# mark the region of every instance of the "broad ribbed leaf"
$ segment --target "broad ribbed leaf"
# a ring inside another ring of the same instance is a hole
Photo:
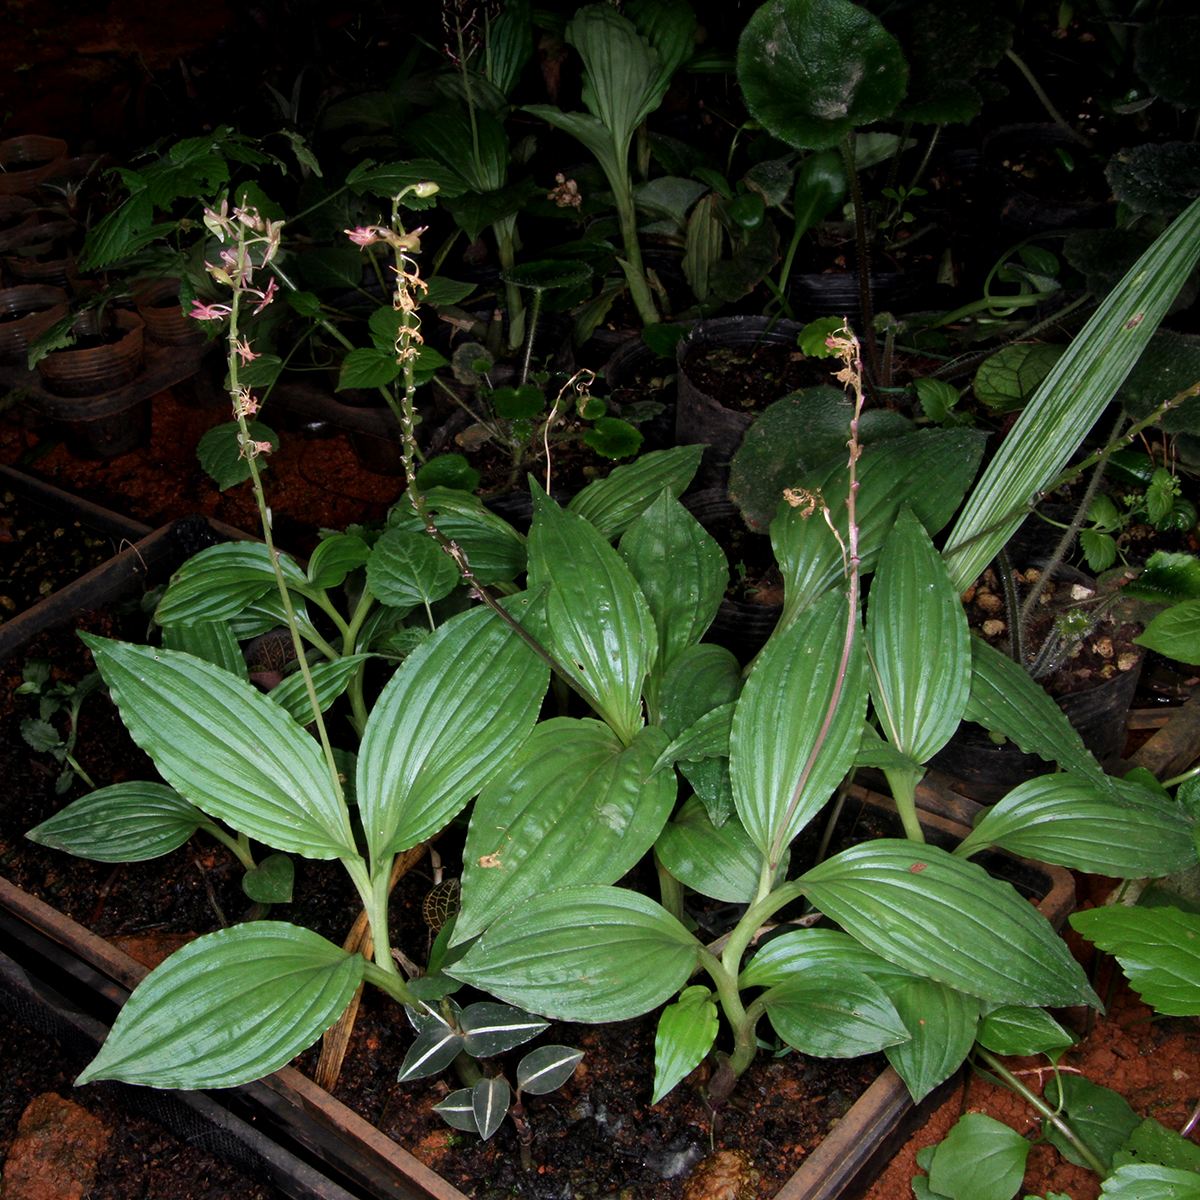
[[[730,701],[707,711],[670,743],[663,751],[656,766],[665,767],[680,762],[697,762],[707,759],[728,757],[730,735],[736,702]]]
[[[462,1013],[458,1024],[464,1035],[464,1050],[474,1058],[492,1057],[532,1039],[548,1027],[549,1023],[511,1006],[485,1002],[470,1004]]]
[[[1078,1039],[1068,1032],[1043,1009],[1030,1007],[1005,1005],[990,1011],[980,1023],[976,1039],[981,1046],[998,1054],[1022,1056],[1037,1054],[1051,1054],[1073,1045]]]
[[[1049,373],[991,461],[951,531],[944,552],[955,588],[962,591],[978,576],[1024,520],[1026,507],[1055,477],[1106,408],[1142,352],[1174,298],[1200,259],[1200,202],[1198,198],[1162,233],[1106,298]]]
[[[1075,930],[1118,959],[1132,987],[1146,1003],[1162,1014],[1174,1016],[1200,1016],[1200,915],[1184,912],[1172,907],[1141,908],[1113,905],[1073,914],[1069,921]]]
[[[1175,801],[1136,784],[1113,780],[1110,788],[1101,788],[1092,781],[1057,772],[1030,780],[1016,787],[995,806],[986,810],[975,828],[954,852],[966,857],[994,845],[1014,854],[1087,872],[1122,878],[1161,877],[1196,865],[1195,820]]]
[[[651,1105],[656,1104],[700,1064],[714,1043],[718,1028],[718,1015],[711,991],[706,987],[696,985],[684,989],[677,1001],[664,1009],[660,1016],[655,1037],[655,1074]]]
[[[1016,662],[978,637],[971,637],[971,689],[963,717],[1009,738],[1023,751],[1037,755],[1050,762],[1056,762],[1064,769],[1107,787],[1110,781],[1064,713],[1037,682]]]
[[[969,695],[971,660],[967,623],[963,605],[948,579],[944,563],[919,520],[907,508],[901,512],[885,544],[872,586],[865,631],[870,653],[872,702],[886,736],[893,746],[919,763],[925,762],[951,738],[959,723]]]
[[[362,980],[365,960],[306,930],[280,921],[248,923],[206,935],[180,949],[143,980],[126,1002],[101,1050],[75,1081],[77,1085],[105,1078],[150,1086],[190,1089],[233,1086],[257,1079],[281,1067],[307,1047],[342,1014]]]
[[[247,605],[277,587],[268,549],[263,543],[251,541],[235,541],[208,547],[192,557],[174,574],[155,612],[155,620],[160,624],[220,621],[238,615]],[[307,576],[288,555],[280,553],[279,563],[288,587],[307,588]]]
[[[742,666],[730,650],[713,644],[703,643],[688,648],[675,661],[666,673],[660,695],[660,724],[673,740],[685,736],[706,713],[737,699],[742,687]]]
[[[685,648],[698,642],[713,621],[728,584],[728,568],[723,550],[682,505],[665,490],[623,534],[618,548],[648,603],[658,635],[659,654],[653,668],[658,679]]]
[[[704,449],[702,445],[687,445],[640,455],[634,462],[616,467],[610,474],[583,487],[568,503],[567,510],[588,520],[610,541],[620,536],[650,505],[665,489],[677,500],[691,481],[698,467]]]
[[[852,847],[810,870],[798,881],[808,899],[864,945],[905,969],[979,997],[1001,1003],[1064,1006],[1098,1003],[1083,973],[1046,920],[1009,885],[991,878],[983,869],[930,845],[918,846],[904,840],[880,839]]]
[[[508,1002],[551,1018],[596,1023],[627,1019],[652,1010],[679,990],[695,968],[702,945],[660,905],[635,893],[612,887],[583,886],[545,892],[497,919],[446,973]]]
[[[372,548],[367,563],[367,580],[371,593],[383,603],[391,607],[406,608],[421,604],[431,604],[447,595],[454,589],[459,577],[457,569],[450,558],[428,534],[391,529],[383,533]]]
[[[320,709],[324,712],[345,690],[351,678],[372,655],[355,653],[335,660],[315,663],[309,668]],[[314,718],[303,673],[296,671],[267,693],[271,700],[282,707],[301,725],[310,723]]]
[[[584,1052],[575,1048],[559,1045],[544,1045],[525,1055],[518,1064],[516,1075],[518,1088],[523,1092],[536,1095],[548,1094],[563,1085],[574,1073],[577,1066],[584,1056]]]
[[[206,660],[243,679],[248,679],[248,668],[240,646],[230,624],[224,621],[213,621],[183,624],[173,624],[162,627],[162,644],[168,649],[181,651]]]
[[[907,1040],[909,1033],[891,1001],[877,983],[861,972],[842,966],[826,966],[820,970],[795,973],[763,994],[761,1001],[776,1033],[786,1042],[803,1053],[818,1057],[848,1058],[875,1052]]]
[[[365,541],[358,535],[339,533],[324,538],[317,544],[308,563],[308,577],[314,588],[325,589],[341,585],[349,572],[361,566],[367,561],[370,551]]]
[[[189,655],[80,634],[92,652],[131,737],[152,759],[166,782],[203,811],[266,845],[319,860],[356,854],[348,817],[317,744],[288,714],[251,685],[206,662]]]
[[[477,935],[496,916],[555,886],[613,883],[634,866],[651,847],[669,817],[677,795],[674,774],[669,770],[653,771],[666,737],[658,727],[645,727],[626,748],[607,725],[591,719],[556,718],[538,725],[518,752],[480,794],[473,809],[464,855],[462,902],[452,940],[457,944]]]
[[[359,752],[356,794],[372,861],[419,843],[442,828],[478,791],[505,758],[522,743],[533,726],[548,682],[548,669],[519,636],[485,607],[453,617],[408,657],[384,689],[370,715]],[[528,604],[523,596],[506,605],[519,621]]]
[[[115,784],[92,792],[77,800],[26,833],[29,840],[87,859],[111,863],[144,861],[169,853],[185,843],[205,821],[203,813],[172,789],[160,783],[138,781]]]
[[[1200,1174],[1185,1169],[1154,1164],[1128,1164],[1120,1167],[1104,1179],[1101,1186],[1101,1200],[1200,1200]]]
[[[773,136],[799,149],[824,149],[838,145],[854,129],[891,116],[904,96],[909,70],[900,46],[874,15],[850,0],[768,0],[753,13],[739,40],[736,72],[750,112]]]
[[[918,979],[887,991],[909,1035],[909,1040],[886,1049],[888,1061],[904,1081],[914,1102],[918,1102],[959,1068],[971,1048],[979,1020],[980,1004],[978,999],[931,980]]]
[[[666,825],[655,844],[655,851],[663,866],[679,881],[701,894],[727,903],[748,904],[754,898],[761,875],[763,857],[736,818],[730,818],[718,828],[713,825],[704,805],[697,796],[692,796],[686,801],[675,818]]]
[[[861,972],[882,985],[889,992],[898,986],[917,978],[913,973],[881,957],[842,931],[833,929],[815,928],[794,930],[772,938],[758,950],[739,978],[739,988],[771,987],[784,982],[798,972],[823,969],[827,967],[852,969]]]
[[[657,637],[652,616],[638,585],[618,554],[586,518],[562,510],[534,483],[534,517],[528,544],[530,589],[549,584],[546,602],[547,646],[622,741],[628,745],[643,723],[641,688],[657,653]]]
[[[830,595],[801,617],[782,637],[773,637],[750,674],[735,711],[730,743],[730,766],[736,809],[749,836],[764,855],[777,855],[819,811],[852,764],[859,743],[866,703],[866,680],[858,632],[844,667],[844,680],[833,716],[827,727],[828,712],[842,666],[847,628],[847,599],[841,595]]]
[[[856,514],[860,532],[861,572],[871,572],[900,510],[907,504],[932,536],[951,519],[975,473],[983,450],[984,438],[974,431],[961,429],[929,429],[864,446],[856,468],[859,487]],[[784,507],[770,526],[771,539],[785,584],[785,602],[780,624],[785,627],[822,593],[838,585],[845,571],[839,546],[818,511],[805,518],[806,506]],[[848,471],[844,464],[815,479],[798,481],[819,489],[844,542],[847,536]]]

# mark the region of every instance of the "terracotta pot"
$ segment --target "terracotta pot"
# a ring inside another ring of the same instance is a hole
[[[32,191],[43,181],[52,176],[67,153],[67,143],[61,139],[37,135],[23,135],[0,142],[0,195],[25,195]]]
[[[116,390],[133,381],[141,370],[144,359],[143,321],[137,314],[122,310],[112,310],[111,315],[115,328],[115,339],[105,344],[60,350],[46,355],[36,366],[48,390],[60,396],[73,397],[102,395]],[[97,337],[101,331],[95,310],[80,315],[74,326],[77,337]]]
[[[23,253],[6,255],[3,261],[8,275],[14,283],[42,284],[74,290],[79,281],[75,256],[60,242],[52,241],[23,247]]]
[[[68,314],[67,293],[62,289],[46,285],[22,285],[0,291],[0,361],[23,361],[30,345],[42,333]]]
[[[198,345],[204,342],[205,336],[198,323],[183,311],[179,298],[180,281],[171,277],[158,280],[144,281],[133,291],[133,303],[138,314],[145,323],[146,334],[156,342],[166,345]]]

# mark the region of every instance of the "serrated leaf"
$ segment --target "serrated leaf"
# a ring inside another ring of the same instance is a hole
[[[36,752],[41,753],[49,752],[62,744],[62,738],[57,729],[48,721],[32,718],[24,718],[19,725],[22,738],[29,747]]]
[[[441,829],[483,785],[504,759],[525,740],[532,728],[548,682],[548,668],[511,629],[487,609],[477,609],[452,618],[408,656],[379,697],[368,720],[358,757],[356,793],[364,830],[373,861],[413,845]],[[520,621],[529,602],[523,597],[508,602],[508,610]]]
[[[875,712],[890,743],[913,760],[923,764],[951,738],[959,723],[970,692],[971,653],[965,611],[947,576],[945,565],[920,522],[907,507],[900,513],[880,555],[867,615],[866,634],[870,657],[871,694]]]
[[[585,518],[609,541],[619,537],[665,489],[677,500],[695,476],[704,446],[687,445],[641,455],[635,462],[617,467],[603,479],[593,481],[574,495],[567,506],[567,511]]]
[[[969,836],[955,850],[964,857],[995,845],[1014,854],[1087,872],[1122,878],[1162,877],[1196,865],[1195,821],[1173,800],[1133,783],[1113,780],[1107,788],[1061,772],[1032,779],[1015,788],[997,804],[986,811]]]
[[[656,1104],[700,1064],[714,1043],[718,1028],[717,1008],[707,987],[692,986],[684,989],[677,1001],[665,1008],[660,1016],[655,1037],[655,1074],[651,1105]]]
[[[477,1081],[472,1090],[472,1102],[475,1121],[482,1139],[486,1141],[498,1130],[507,1114],[511,1097],[510,1085],[503,1077],[483,1077]]]
[[[975,1040],[980,1011],[979,999],[930,980],[918,979],[885,989],[909,1035],[909,1040],[884,1049],[888,1061],[902,1078],[914,1102],[919,1102],[960,1067]]]
[[[132,781],[101,788],[75,801],[25,834],[31,841],[87,859],[114,863],[143,861],[169,853],[185,843],[205,820],[203,813],[168,786],[154,782]]]
[[[1145,646],[1165,656],[1190,665],[1200,665],[1200,600],[1191,600],[1177,604],[1154,617],[1142,634],[1134,639],[1137,644]]]
[[[402,1083],[435,1075],[448,1068],[464,1047],[464,1038],[455,1030],[444,1023],[432,1022],[419,1030],[402,1063],[397,1081]]]
[[[1200,916],[1171,907],[1135,908],[1114,905],[1073,914],[1069,921],[1075,930],[1118,959],[1133,989],[1149,1005],[1162,1014],[1175,1016],[1200,1015]]]
[[[362,347],[349,351],[342,362],[335,391],[353,389],[368,389],[387,386],[400,376],[402,369],[394,349],[382,350],[376,347]]]
[[[126,1002],[101,1050],[75,1081],[77,1085],[106,1078],[157,1087],[189,1088],[229,1087],[257,1079],[281,1067],[308,1046],[341,1015],[362,980],[365,961],[310,931],[278,921],[248,923],[200,937],[176,952],[142,981]]]
[[[626,748],[607,725],[590,719],[555,718],[540,724],[475,802],[464,854],[462,903],[453,938],[455,945],[474,937],[497,915],[554,886],[613,883],[637,863],[658,837],[674,806],[676,787],[671,771],[653,772],[666,738],[657,727],[643,728]]]
[[[197,443],[196,452],[201,467],[210,477],[221,492],[250,479],[250,467],[242,449],[240,429],[236,422],[228,422],[209,429]],[[251,421],[246,424],[251,440],[268,442],[273,450],[279,450],[279,436],[261,421]],[[258,465],[261,472],[269,467],[269,455],[259,455]]]
[[[979,997],[1001,1003],[1066,1006],[1098,1003],[1083,973],[1049,923],[1008,884],[993,879],[982,869],[933,846],[880,838],[846,850],[807,872],[796,883],[812,903],[868,948],[909,971]]]
[[[517,1086],[520,1091],[536,1095],[547,1094],[556,1090],[570,1079],[579,1063],[584,1058],[584,1052],[571,1047],[559,1045],[544,1045],[523,1056],[517,1067]]]
[[[337,793],[317,745],[290,716],[246,682],[202,660],[181,653],[127,644],[83,634],[132,738],[148,753],[166,782],[203,811],[267,845],[318,860],[357,855],[345,805]]]
[[[372,594],[384,604],[398,608],[409,608],[421,604],[431,604],[449,594],[457,584],[459,576],[455,563],[428,534],[388,528],[376,541],[366,562],[367,583]]]
[[[635,893],[612,887],[583,886],[545,892],[494,921],[458,962],[446,968],[446,973],[509,1002],[551,1018],[596,1023],[630,1018],[648,1012],[679,990],[696,966],[701,944],[661,906]]]
[[[736,808],[747,833],[761,852],[777,865],[779,854],[818,812],[852,764],[859,742],[866,704],[866,677],[858,635],[847,648],[847,599],[832,593],[803,615],[781,636],[773,637],[754,665],[735,710],[730,743],[730,769]],[[840,672],[845,673],[831,718],[829,714]]]
[[[973,1200],[1011,1200],[1023,1180],[1030,1143],[1012,1128],[983,1113],[968,1113],[963,1115],[936,1149],[929,1166],[929,1187],[932,1195],[969,1197]]]
[[[991,1010],[981,1021],[976,1039],[981,1046],[998,1054],[1023,1056],[1037,1054],[1050,1054],[1073,1045],[1078,1039],[1068,1032],[1042,1008],[1004,1005]]]
[[[162,627],[162,642],[165,648],[182,651],[203,659],[243,679],[248,679],[248,667],[231,625],[223,621],[176,623]]]
[[[1113,1156],[1113,1169],[1132,1164],[1152,1164],[1170,1167],[1200,1174],[1200,1146],[1151,1118],[1147,1118],[1131,1132],[1127,1140]]]
[[[246,872],[242,880],[243,890],[248,898],[257,903],[266,904],[290,903],[292,899],[294,876],[294,865],[292,859],[284,854],[276,853],[266,857],[252,870]]]
[[[641,691],[657,652],[657,635],[648,605],[629,569],[599,531],[585,517],[561,509],[534,483],[534,517],[528,543],[530,589],[549,585],[546,601],[546,647],[569,673],[598,712],[628,746],[643,723]]]
[[[753,899],[761,876],[763,857],[736,818],[729,818],[719,828],[713,824],[703,803],[696,795],[686,801],[675,818],[664,827],[655,845],[655,852],[664,867],[679,881],[701,894],[727,903],[746,904]]]
[[[464,1036],[464,1049],[473,1058],[493,1057],[534,1038],[548,1027],[548,1023],[512,1006],[478,1001],[462,1011],[458,1025]]]

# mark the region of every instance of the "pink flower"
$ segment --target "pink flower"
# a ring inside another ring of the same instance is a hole
[[[344,230],[344,232],[353,243],[361,248],[368,247],[384,239],[383,235],[384,231],[377,225],[373,225]]]
[[[249,344],[248,339],[243,339],[235,342],[235,349],[243,366],[249,363],[260,357],[260,354],[253,352]]]
[[[231,314],[231,307],[219,304],[206,304],[198,299],[194,299],[192,309],[188,315],[196,320],[219,320]]]
[[[269,281],[266,290],[261,292],[255,292],[260,298],[260,302],[253,310],[254,315],[261,313],[273,300],[276,290],[276,280],[272,277]]]

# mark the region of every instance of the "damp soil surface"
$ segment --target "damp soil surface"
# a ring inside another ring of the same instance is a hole
[[[802,388],[829,383],[830,371],[828,362],[809,358],[793,345],[762,343],[751,347],[710,347],[689,355],[686,368],[688,377],[694,386],[726,408],[736,411],[760,410],[774,401]]]

